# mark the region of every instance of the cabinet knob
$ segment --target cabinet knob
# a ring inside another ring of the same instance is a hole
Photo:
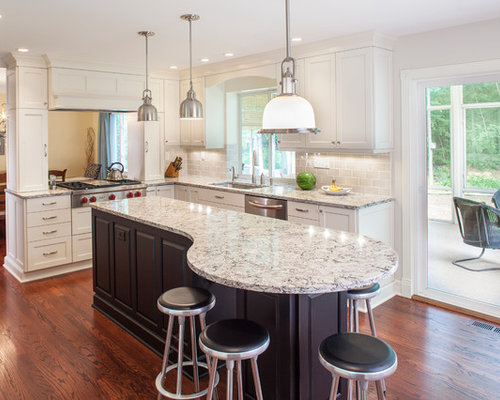
[[[165,140],[165,143],[168,143],[168,140]]]
[[[335,141],[331,141],[331,143],[335,145],[337,142]]]
[[[340,145],[341,142],[339,141],[337,141],[337,145]]]

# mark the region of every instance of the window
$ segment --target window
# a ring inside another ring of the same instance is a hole
[[[127,125],[127,114],[123,113],[112,113],[110,120],[110,136],[109,140],[110,156],[110,163],[115,162],[121,162],[123,165],[126,172],[128,170],[127,155],[128,144]]]
[[[261,174],[263,171],[268,177],[269,173],[269,135],[262,135],[257,133],[262,127],[262,117],[264,109],[269,100],[277,94],[271,91],[254,91],[240,94],[239,100],[241,138],[240,144],[241,164],[241,175],[252,175],[252,155],[255,150],[256,156],[256,169],[255,173]],[[284,152],[278,150],[277,135],[272,135],[272,141],[273,177],[291,178],[295,176],[295,152]]]

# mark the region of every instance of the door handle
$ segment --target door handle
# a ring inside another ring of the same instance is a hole
[[[248,201],[248,205],[249,204],[255,207],[263,209],[276,210],[278,210],[283,209],[283,205],[268,205],[255,202],[251,201]]]
[[[148,152],[149,150],[149,145],[148,141],[145,141],[145,152]]]
[[[48,155],[48,148],[47,144],[44,144],[44,157],[47,157]]]

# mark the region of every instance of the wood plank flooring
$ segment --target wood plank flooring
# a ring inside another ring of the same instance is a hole
[[[162,361],[143,345],[91,307],[92,294],[91,271],[84,271],[48,280],[21,285],[0,267],[0,399],[65,399],[157,399],[153,382]],[[396,297],[375,310],[375,318],[379,335],[393,346],[399,357],[399,369],[387,382],[387,399],[464,400],[491,400],[500,398],[500,335],[469,326],[470,318],[462,315],[402,298]],[[366,318],[361,318],[364,330],[368,328]],[[376,399],[372,391],[369,399]]]

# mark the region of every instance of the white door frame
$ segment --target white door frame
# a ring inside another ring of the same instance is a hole
[[[500,81],[500,59],[488,61],[401,71],[402,156],[402,275],[401,290],[403,295],[407,297],[417,294],[443,301],[462,307],[498,316],[499,312],[498,307],[489,307],[483,303],[479,304],[457,296],[447,295],[441,292],[431,290],[427,288],[427,210],[426,143],[426,110],[425,91],[426,87],[456,85],[489,81]]]

